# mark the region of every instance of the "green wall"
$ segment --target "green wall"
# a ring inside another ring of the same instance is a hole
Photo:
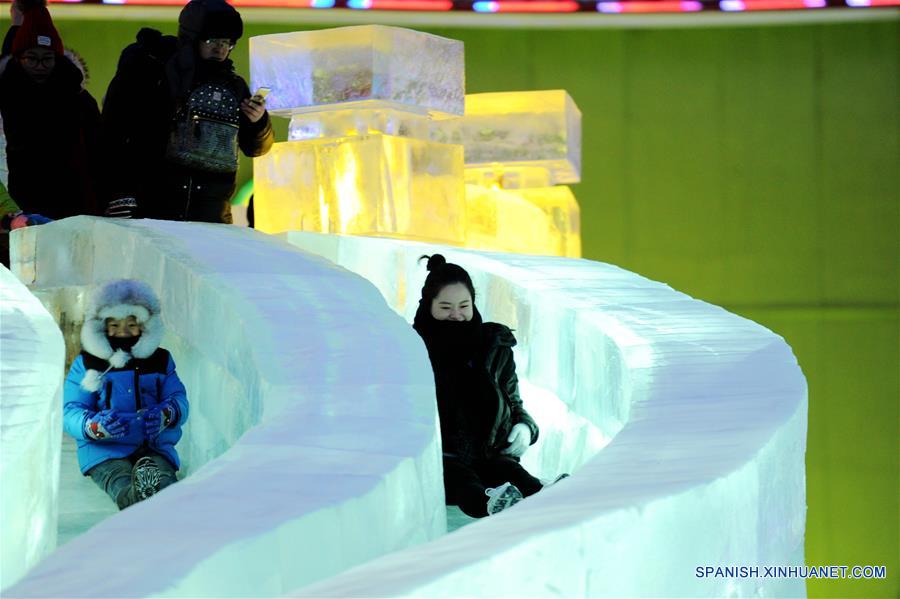
[[[807,456],[807,563],[811,565],[886,565],[887,581],[808,581],[809,596],[898,597],[898,583],[898,434],[900,379],[898,301],[900,250],[900,164],[898,114],[900,56],[900,19],[879,22],[684,29],[511,30],[431,29],[435,33],[465,41],[468,92],[565,88],[584,112],[583,182],[573,188],[582,206],[583,247],[586,258],[614,263],[760,322],[787,338],[809,382],[809,432]],[[92,72],[91,90],[99,100],[112,74],[118,54],[139,26],[134,22],[60,21],[59,27],[66,43],[84,53]],[[300,29],[292,25],[248,25],[248,35]],[[246,42],[236,49],[238,67],[247,74]],[[174,25],[158,23],[170,33]]]

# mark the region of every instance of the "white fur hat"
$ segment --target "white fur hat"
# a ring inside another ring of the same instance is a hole
[[[146,358],[153,354],[159,346],[163,336],[164,330],[160,314],[160,303],[155,293],[146,283],[136,280],[124,279],[107,282],[95,291],[85,312],[85,318],[81,333],[81,342],[83,350],[110,363],[110,367],[121,368],[133,357]],[[110,318],[122,319],[133,315],[142,326],[141,338],[133,347],[130,354],[122,349],[114,352],[107,339],[105,319]],[[81,384],[83,388],[92,391],[99,389],[102,375],[95,371],[89,370]]]

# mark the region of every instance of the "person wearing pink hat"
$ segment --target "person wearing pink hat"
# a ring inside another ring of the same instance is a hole
[[[100,118],[96,101],[83,87],[84,73],[65,55],[61,38],[46,7],[38,5],[24,11],[21,24],[14,33],[10,46],[11,54],[0,61],[0,114],[3,118],[9,175],[8,192],[24,212],[41,214],[53,220],[80,214],[96,214],[95,179]]]

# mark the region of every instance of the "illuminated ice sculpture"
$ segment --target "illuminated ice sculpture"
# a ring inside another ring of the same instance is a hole
[[[272,114],[292,117],[288,142],[277,143],[268,154],[254,160],[255,227],[268,233],[295,230],[426,239],[453,244],[464,243],[463,147],[429,140],[429,121],[464,114],[463,43],[398,27],[370,25],[252,37],[250,44],[252,86],[272,88],[267,103]]]
[[[433,138],[464,144],[467,212],[467,247],[523,253],[581,257],[579,206],[567,184],[580,182],[581,166],[581,114],[571,97],[563,90],[537,91],[470,94],[466,96],[465,116],[433,129]]]
[[[580,257],[579,207],[567,184],[579,181],[581,164],[581,115],[570,96],[561,90],[464,95],[463,43],[398,27],[361,26],[261,36],[251,39],[251,78],[254,87],[270,87],[269,108],[273,115],[290,117],[289,139],[254,161],[256,228],[271,233],[293,230],[415,239],[483,249]]]

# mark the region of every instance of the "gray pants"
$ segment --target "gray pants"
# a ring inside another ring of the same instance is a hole
[[[113,499],[121,510],[139,501],[132,489],[132,471],[135,462],[142,457],[150,457],[159,469],[161,479],[160,490],[177,481],[174,467],[164,456],[151,451],[139,451],[126,458],[108,460],[93,467],[88,472],[93,481]]]

